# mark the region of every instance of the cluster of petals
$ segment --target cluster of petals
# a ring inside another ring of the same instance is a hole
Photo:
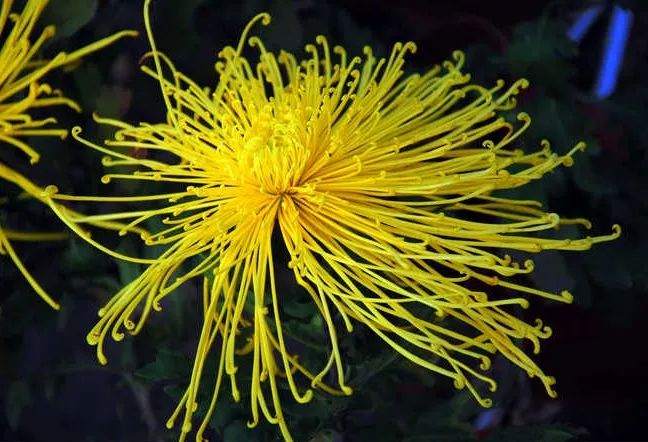
[[[52,88],[43,78],[52,71],[78,62],[82,57],[101,49],[124,37],[138,35],[132,31],[119,32],[69,53],[60,52],[48,59],[39,58],[39,54],[45,43],[55,36],[55,26],[45,26],[38,36],[32,35],[37,27],[39,18],[48,4],[48,0],[28,0],[19,12],[15,12],[14,0],[0,0],[0,149],[16,149],[29,159],[30,164],[36,164],[40,158],[39,151],[24,140],[28,137],[57,137],[64,139],[68,133],[66,129],[58,127],[56,117],[50,116],[35,118],[32,114],[32,110],[60,106],[65,106],[79,112],[80,108],[76,102],[64,96],[61,90]],[[58,309],[59,305],[54,301],[31,275],[12,246],[11,241],[22,241],[35,242],[66,239],[68,234],[57,232],[28,232],[16,230],[0,225],[0,255],[7,255],[13,262],[38,295],[53,308]],[[10,183],[18,188],[26,197],[43,201],[43,189],[14,167],[0,160],[0,183]],[[118,228],[110,223],[100,223],[103,228]],[[0,206],[8,197],[0,194]]]
[[[98,122],[115,128],[115,137],[99,144],[85,138],[77,126],[71,135],[82,144],[103,154],[104,182],[132,180],[144,183],[134,195],[73,195],[52,186],[42,189],[0,163],[0,178],[11,181],[46,204],[77,235],[114,258],[142,265],[142,273],[116,293],[99,312],[99,320],[87,336],[101,363],[108,363],[103,349],[107,338],[118,341],[140,332],[148,320],[181,285],[196,280],[202,288],[202,304],[195,309],[202,321],[192,372],[185,393],[168,422],[169,428],[181,419],[181,441],[193,430],[201,441],[226,381],[234,401],[241,400],[241,378],[246,379],[251,428],[263,418],[279,427],[285,440],[292,440],[281,402],[288,394],[299,403],[308,403],[317,392],[351,395],[338,335],[363,325],[404,358],[435,373],[452,378],[457,388],[467,388],[482,406],[491,406],[486,392],[497,389],[489,370],[494,355],[501,355],[541,382],[552,397],[554,382],[522,348],[527,340],[535,354],[552,331],[538,319],[529,323],[518,314],[536,298],[571,303],[570,292],[551,293],[525,285],[525,276],[533,271],[533,261],[512,258],[548,250],[582,251],[621,234],[617,225],[609,235],[566,238],[559,228],[569,224],[591,227],[586,219],[565,219],[544,209],[537,201],[508,198],[499,191],[515,189],[573,162],[572,155],[586,147],[581,142],[563,156],[553,153],[547,140],[532,153],[514,147],[531,121],[526,113],[513,114],[517,94],[529,84],[524,80],[481,87],[462,71],[464,54],[455,51],[451,59],[422,74],[405,75],[405,57],[417,49],[413,43],[397,43],[386,58],[376,57],[367,46],[362,57],[353,57],[321,36],[307,46],[305,60],[286,52],[272,53],[251,31],[256,23],[270,24],[270,16],[261,13],[247,24],[237,46],[221,49],[215,67],[217,80],[210,88],[194,83],[156,46],[146,0],[144,18],[151,49],[141,70],[159,84],[167,115],[163,121],[137,124],[94,116]],[[54,120],[31,120],[25,112],[31,107],[74,103],[38,81],[47,72],[121,37],[121,33],[71,54],[33,63],[30,58],[52,31],[47,29],[32,47],[8,41],[23,56],[13,70],[0,70],[0,140],[19,148],[35,162],[39,155],[18,139],[25,135],[63,135],[65,131],[44,128]],[[282,304],[290,293],[281,282],[286,274],[308,295],[322,320],[323,353],[318,367],[303,363],[289,349],[291,339],[284,330]],[[89,226],[112,228],[120,235],[134,234],[160,254],[152,258],[126,255],[92,238]],[[15,26],[19,35],[29,34],[41,2],[31,0]],[[72,209],[77,202],[104,206],[94,214],[82,214]],[[199,403],[199,390],[210,387],[210,402]],[[209,356],[218,360],[215,373],[205,369]],[[200,406],[204,417],[198,428],[192,424]],[[241,359],[248,358],[250,369],[241,377]],[[3,248],[12,254],[6,235],[0,230]],[[2,101],[24,90],[21,100]],[[0,17],[0,31],[6,19],[5,2]],[[251,62],[246,52],[257,52],[257,60]]]

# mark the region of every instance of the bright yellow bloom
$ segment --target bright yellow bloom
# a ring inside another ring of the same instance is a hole
[[[12,12],[13,0],[0,0],[0,35],[4,35],[0,43],[0,147],[11,146],[23,152],[34,165],[39,159],[38,152],[23,141],[21,137],[36,136],[52,136],[64,138],[68,130],[50,127],[57,122],[55,118],[32,119],[30,109],[62,105],[80,111],[79,106],[73,101],[63,96],[61,92],[42,82],[43,77],[54,69],[79,61],[81,57],[100,49],[125,36],[133,36],[137,34],[131,31],[121,32],[86,46],[69,54],[61,52],[50,59],[42,59],[37,56],[44,43],[55,35],[55,27],[46,26],[39,36],[32,41],[31,34],[39,17],[47,5],[48,0],[28,0],[21,12]],[[66,234],[56,233],[16,232],[0,226],[0,254],[7,254],[38,294],[53,308],[58,309],[58,305],[33,278],[17,256],[9,240],[26,241],[45,241],[65,238]],[[0,161],[0,180],[6,180],[18,186],[30,197],[41,199],[42,189],[27,178]]]
[[[238,358],[251,357],[250,428],[262,417],[279,426],[286,441],[291,439],[280,401],[280,387],[285,386],[299,403],[309,402],[315,388],[334,394],[351,394],[336,334],[357,324],[368,327],[405,358],[436,373],[452,378],[457,388],[467,388],[484,407],[491,403],[482,396],[483,387],[497,388],[487,372],[492,354],[501,354],[530,374],[539,378],[552,397],[554,379],[543,372],[520,348],[518,340],[529,339],[538,353],[540,341],[552,333],[540,320],[530,325],[510,313],[511,308],[529,306],[528,298],[542,298],[571,303],[570,293],[549,293],[517,283],[515,276],[533,272],[533,262],[518,263],[499,249],[536,252],[547,249],[580,251],[620,235],[616,225],[612,235],[574,239],[547,239],[537,234],[570,223],[590,227],[586,219],[566,220],[543,210],[538,202],[497,197],[497,191],[521,186],[563,165],[569,166],[581,143],[564,157],[552,153],[547,142],[539,152],[527,154],[509,147],[531,122],[527,114],[519,114],[517,126],[502,116],[515,107],[515,94],[527,84],[523,79],[506,89],[501,81],[489,89],[472,83],[462,71],[462,53],[423,75],[403,76],[404,57],[415,50],[414,43],[396,44],[387,59],[377,59],[367,47],[363,58],[349,58],[342,47],[330,47],[323,36],[305,48],[310,57],[300,63],[291,53],[269,53],[258,38],[247,36],[254,23],[271,21],[267,14],[258,15],[246,27],[236,48],[226,47],[219,53],[218,82],[212,90],[193,83],[156,48],[145,4],[145,18],[154,68],[141,68],[159,82],[166,106],[166,122],[134,126],[120,121],[96,118],[118,129],[114,138],[99,146],[81,137],[79,127],[71,132],[80,142],[104,154],[103,165],[121,169],[102,178],[159,182],[177,191],[118,197],[72,196],[47,188],[52,208],[66,224],[90,242],[115,257],[146,265],[142,274],[118,292],[99,312],[100,319],[87,337],[104,364],[103,344],[108,335],[118,341],[141,330],[151,311],[161,309],[163,299],[186,281],[202,279],[204,319],[189,386],[167,425],[171,427],[182,413],[181,441],[191,429],[201,383],[215,378],[215,387],[195,439],[200,441],[214,411],[221,384],[229,378],[234,400],[240,400],[237,372]],[[280,237],[290,256],[289,266],[297,283],[310,294],[328,331],[330,354],[323,358],[320,370],[311,371],[286,349],[287,339],[282,328],[282,287],[278,287],[273,232]],[[82,228],[83,223],[120,220],[133,228],[156,218],[165,226],[141,237],[147,245],[163,248],[157,260],[124,256],[92,240]],[[77,217],[54,201],[138,202],[137,210]],[[203,366],[210,351],[219,354],[218,372],[206,373]],[[255,65],[242,55],[246,41],[261,53]],[[502,287],[510,297],[495,296],[472,287]],[[443,320],[463,324],[462,333]]]

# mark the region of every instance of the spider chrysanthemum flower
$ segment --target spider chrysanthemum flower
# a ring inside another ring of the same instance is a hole
[[[39,58],[39,52],[45,43],[55,35],[55,26],[47,26],[35,38],[32,35],[38,20],[49,0],[28,0],[20,12],[12,12],[13,0],[0,0],[0,148],[16,148],[28,157],[32,165],[39,161],[38,151],[25,142],[25,137],[53,136],[63,138],[67,135],[67,130],[54,127],[56,119],[52,117],[34,118],[31,114],[32,109],[56,106],[66,106],[79,111],[79,106],[73,101],[63,96],[60,91],[43,82],[43,77],[53,70],[78,61],[84,56],[102,48],[125,36],[137,35],[132,31],[120,32],[79,49],[71,53],[60,52],[50,59]],[[66,238],[64,233],[19,232],[0,226],[0,254],[8,255],[38,294],[52,307],[58,309],[58,305],[33,278],[20,260],[9,241],[44,241]],[[0,181],[8,181],[17,186],[29,197],[41,199],[42,189],[25,176],[0,161]]]
[[[88,241],[115,257],[146,265],[142,274],[118,292],[99,312],[100,319],[88,336],[102,363],[107,362],[103,349],[107,335],[118,341],[141,330],[151,311],[161,309],[161,301],[187,280],[200,279],[203,289],[203,322],[189,386],[168,423],[171,427],[182,413],[181,440],[191,429],[199,390],[207,378],[216,383],[196,437],[200,441],[214,410],[221,385],[228,377],[234,399],[240,398],[237,370],[241,357],[251,357],[250,426],[256,425],[261,416],[278,425],[287,441],[290,435],[280,400],[280,382],[300,404],[310,401],[314,388],[335,394],[350,394],[337,334],[358,324],[368,327],[398,353],[414,363],[452,379],[458,388],[468,388],[484,407],[491,401],[483,396],[483,385],[494,391],[495,383],[488,375],[491,354],[501,354],[543,383],[552,397],[554,379],[544,373],[520,347],[519,340],[530,340],[537,354],[540,342],[552,332],[538,320],[531,325],[512,314],[518,306],[527,307],[530,297],[572,302],[570,293],[550,293],[515,282],[515,276],[533,272],[532,261],[519,264],[501,250],[536,252],[548,249],[580,251],[618,236],[618,225],[612,235],[574,239],[551,239],[538,234],[570,223],[590,227],[586,219],[566,220],[544,211],[538,202],[497,197],[497,190],[519,187],[563,165],[569,165],[580,144],[563,157],[551,152],[548,143],[532,154],[509,147],[531,122],[527,114],[520,114],[516,125],[502,116],[515,107],[515,94],[527,84],[522,80],[505,89],[503,81],[490,88],[474,85],[462,71],[462,54],[422,75],[403,76],[404,57],[415,50],[414,43],[396,44],[387,59],[377,59],[367,47],[363,58],[349,58],[342,47],[330,48],[324,36],[305,48],[310,57],[300,62],[288,52],[269,53],[258,37],[247,37],[254,22],[269,23],[271,17],[262,13],[247,25],[236,48],[224,47],[215,66],[219,77],[214,89],[201,87],[182,74],[155,46],[146,1],[145,18],[153,66],[142,70],[159,82],[166,106],[166,121],[135,126],[120,121],[96,118],[118,129],[114,138],[99,146],[81,137],[79,127],[72,132],[82,143],[105,154],[103,165],[120,169],[103,177],[104,183],[114,179],[150,181],[178,187],[176,191],[117,197],[72,196],[58,193],[52,185],[46,196],[61,219]],[[324,322],[330,352],[317,370],[306,367],[287,348],[288,340],[282,328],[282,295],[276,274],[277,252],[271,247],[274,232],[280,237],[290,257],[288,266],[296,282],[310,295]],[[164,227],[143,236],[145,243],[163,250],[157,259],[131,257],[112,250],[86,236],[84,222],[123,221],[131,228],[159,219]],[[137,202],[137,209],[81,217],[55,205],[54,201]],[[259,62],[253,63],[242,55],[246,43],[260,51]],[[218,355],[217,373],[205,372],[205,359],[213,352]],[[488,289],[499,287],[500,296],[493,296]],[[444,318],[463,327],[450,328]]]

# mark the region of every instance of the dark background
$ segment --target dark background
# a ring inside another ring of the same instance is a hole
[[[199,84],[214,85],[216,52],[226,44],[235,44],[243,25],[258,11],[272,12],[272,26],[256,29],[269,47],[303,54],[303,46],[320,33],[356,54],[367,43],[384,56],[395,41],[414,40],[420,49],[409,60],[409,71],[422,71],[449,57],[454,48],[467,51],[467,69],[479,83],[527,77],[533,85],[520,99],[520,109],[532,114],[533,124],[520,143],[524,149],[535,149],[547,137],[557,152],[564,153],[580,140],[588,141],[588,150],[577,157],[574,168],[560,170],[521,190],[520,196],[538,199],[560,214],[591,218],[595,233],[607,233],[614,222],[625,229],[621,239],[581,254],[547,253],[537,257],[533,284],[550,290],[568,288],[577,296],[574,306],[536,303],[530,315],[542,317],[555,330],[538,357],[541,367],[558,378],[558,400],[547,399],[539,382],[531,380],[503,361],[496,361],[494,374],[500,385],[493,410],[485,413],[463,392],[456,392],[448,381],[421,370],[394,356],[364,330],[342,338],[356,394],[344,399],[318,397],[307,406],[285,406],[297,441],[559,441],[648,440],[648,403],[646,333],[648,267],[645,263],[647,196],[645,125],[648,117],[647,52],[648,1],[620,2],[634,11],[634,23],[617,90],[609,99],[597,100],[589,93],[600,62],[608,14],[592,28],[578,47],[564,37],[567,26],[589,1],[487,1],[359,0],[355,1],[277,0],[221,2],[214,0],[154,0],[153,26],[159,48]],[[57,314],[40,301],[6,258],[0,258],[0,441],[136,441],[175,440],[176,434],[163,426],[185,381],[197,338],[198,300],[195,286],[182,287],[150,322],[143,335],[107,347],[111,363],[101,368],[85,339],[100,305],[141,270],[135,266],[116,263],[73,238],[56,244],[17,244],[17,249],[35,275],[64,308]],[[83,105],[84,115],[55,109],[62,126],[82,125],[87,138],[101,140],[110,134],[89,119],[90,111],[131,121],[156,121],[165,118],[157,84],[138,71],[138,60],[149,48],[144,36],[122,41],[88,58],[72,72],[51,74],[47,80]],[[45,51],[69,50],[116,31],[129,28],[143,31],[141,1],[55,0],[39,24],[56,23],[59,33]],[[99,156],[71,141],[32,139],[44,158],[33,168],[17,154],[1,151],[0,158],[41,184],[55,183],[67,192],[106,194]],[[245,405],[235,405],[223,394],[209,440],[277,440],[279,430],[269,425],[247,431]],[[10,198],[0,209],[3,223],[18,229],[63,229],[42,205],[18,199],[17,189],[3,190]],[[292,330],[308,335],[316,327],[310,312],[293,308]],[[140,245],[125,240],[117,247],[137,253]],[[115,183],[116,191],[138,191]]]

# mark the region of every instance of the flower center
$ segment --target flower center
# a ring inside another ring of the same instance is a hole
[[[264,107],[244,133],[243,147],[239,152],[239,171],[245,184],[258,188],[261,193],[280,196],[294,193],[293,188],[298,185],[300,178],[303,174],[309,155],[308,150],[305,145],[306,139],[305,135],[304,124],[296,113],[287,106],[278,106],[272,103]]]

